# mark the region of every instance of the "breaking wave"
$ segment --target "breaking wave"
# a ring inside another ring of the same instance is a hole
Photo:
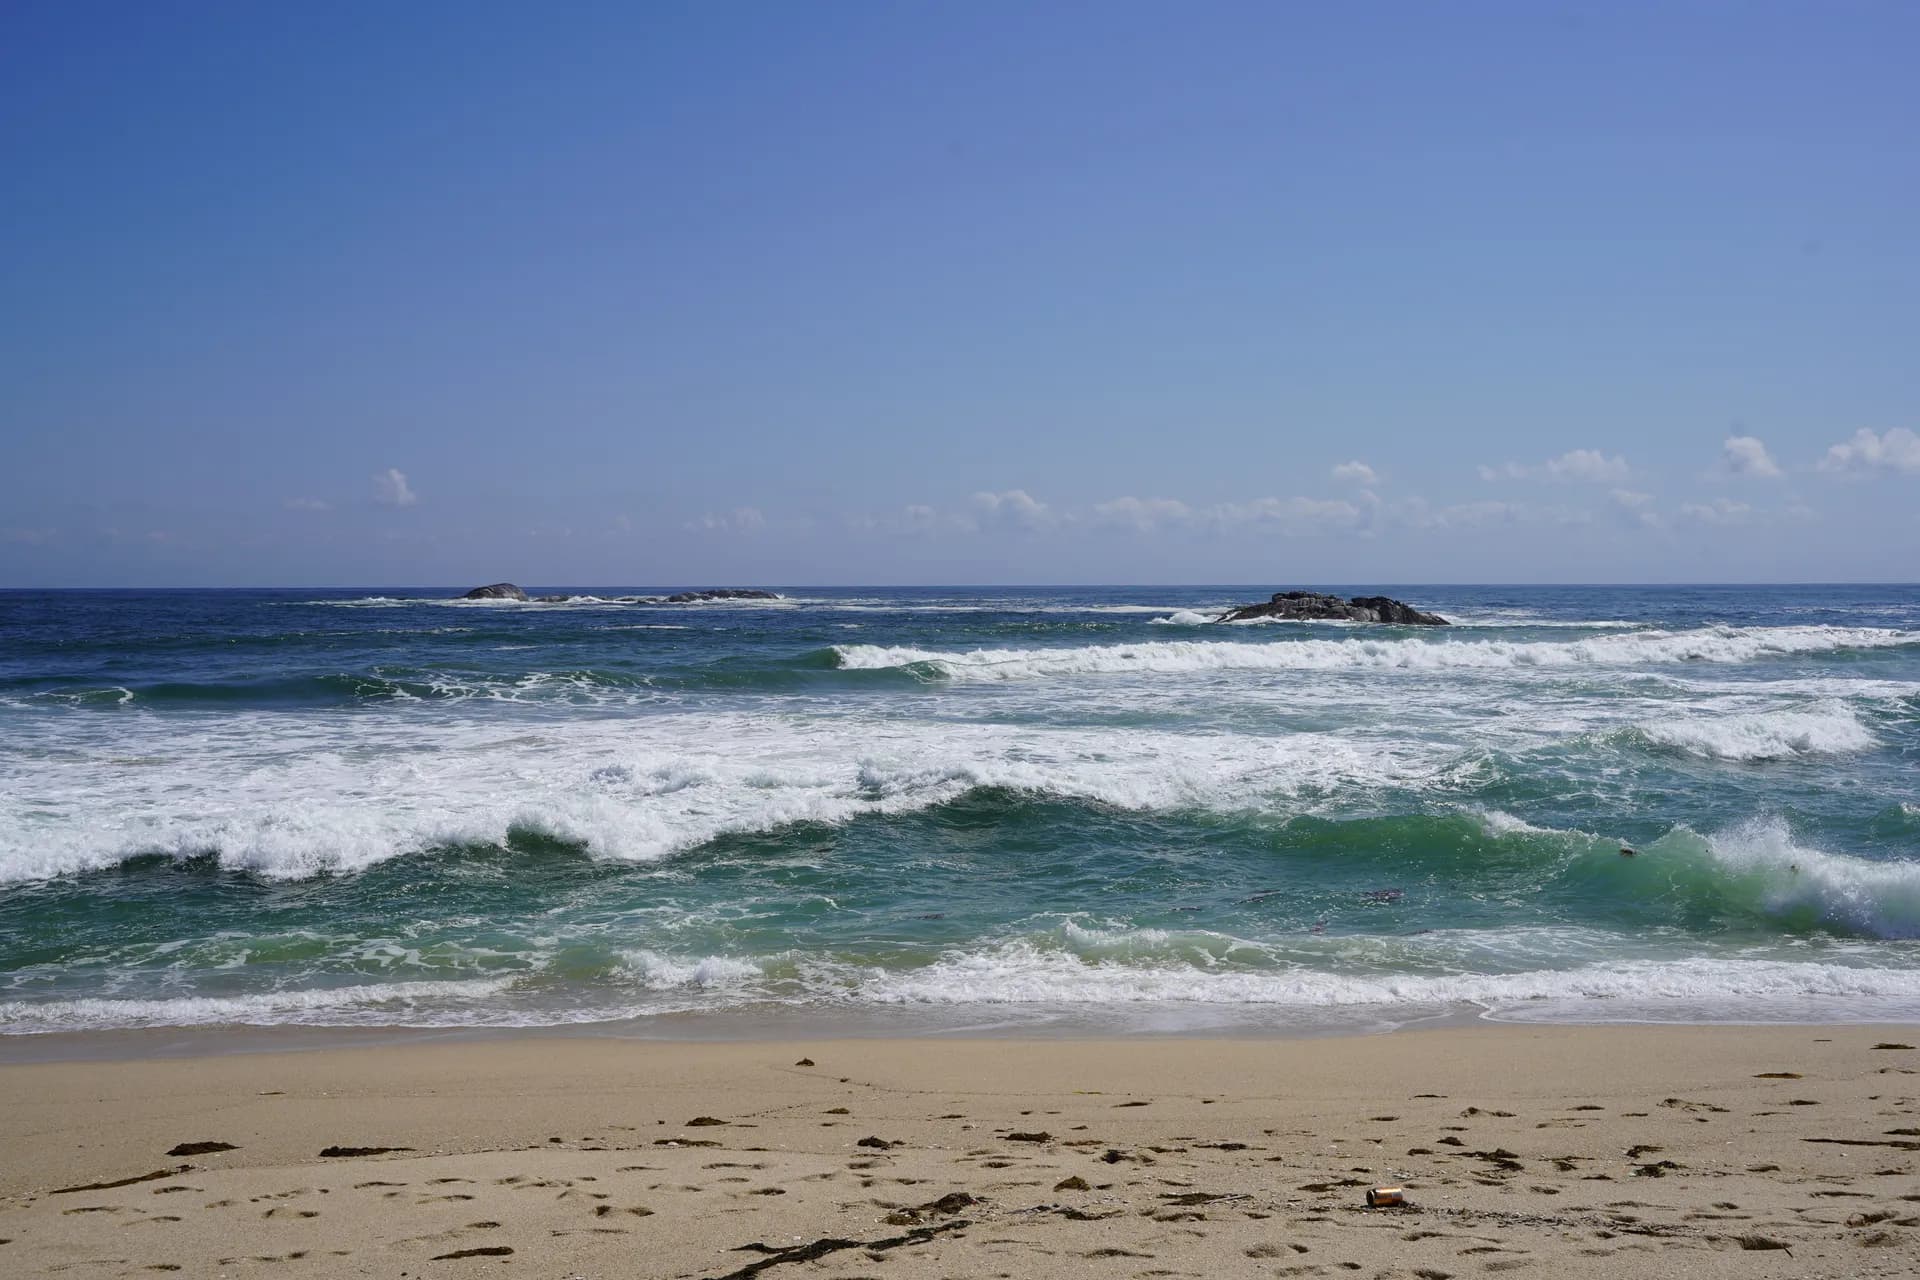
[[[1239,670],[1484,670],[1685,663],[1692,662],[1741,663],[1772,657],[1920,644],[1920,632],[1887,629],[1809,626],[1777,628],[1718,627],[1684,632],[1646,631],[1561,642],[1457,641],[1446,639],[1307,639],[1263,643],[1172,641],[1046,649],[983,649],[949,652],[895,646],[841,645],[832,649],[839,666],[849,670],[903,669],[926,676],[964,681],[1007,681],[1111,673],[1171,674]]]
[[[1669,880],[1677,891],[1697,893],[1712,907],[1741,907],[1791,930],[1828,929],[1879,939],[1920,939],[1920,863],[1906,859],[1879,861],[1826,852],[1797,842],[1787,823],[1779,818],[1756,818],[1705,838],[1680,827],[1666,840],[1682,864]]]
[[[808,722],[735,713],[573,721],[535,726],[443,725],[427,730],[427,741],[392,726],[361,724],[351,744],[324,726],[233,722],[224,732],[199,734],[142,720],[128,725],[107,754],[70,762],[43,777],[34,814],[0,825],[0,882],[45,879],[157,853],[181,860],[212,854],[223,867],[281,879],[357,870],[435,847],[506,844],[520,832],[574,844],[608,860],[653,861],[727,835],[926,809],[986,787],[1055,795],[1133,810],[1259,810],[1314,794],[1439,784],[1466,761],[1454,746],[1410,741],[1371,741],[1337,733],[1298,733],[1275,737],[1140,731],[1119,754],[1104,730],[1008,725],[925,725],[836,719]],[[270,729],[279,750],[263,760],[258,735]]]
[[[1691,716],[1653,721],[1639,726],[1639,733],[1654,745],[1678,750],[1703,758],[1733,761],[1772,761],[1811,756],[1844,754],[1870,750],[1878,745],[1877,739],[1854,711],[1835,702],[1812,709],[1741,713],[1719,716]]]

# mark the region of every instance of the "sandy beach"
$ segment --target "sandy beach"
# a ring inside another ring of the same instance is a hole
[[[719,1277],[1462,1276],[1507,1271],[1574,1275],[1909,1276],[1920,1263],[1920,1027],[1531,1028],[1507,1025],[1314,1040],[852,1040],[696,1044],[546,1037],[145,1060],[0,1066],[0,1272],[11,1275]],[[1369,1209],[1364,1193],[1378,1184],[1405,1188],[1405,1207]]]

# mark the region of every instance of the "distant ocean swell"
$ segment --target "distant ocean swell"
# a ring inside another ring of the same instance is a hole
[[[362,671],[273,676],[241,675],[221,681],[93,684],[36,677],[0,681],[0,704],[115,708],[167,706],[303,707],[397,700],[491,700],[619,705],[657,700],[661,693],[735,690],[777,692],[870,687],[873,678],[1015,681],[1120,675],[1180,676],[1210,672],[1379,671],[1483,672],[1744,663],[1814,654],[1836,657],[1920,645],[1920,631],[1812,626],[1607,634],[1567,642],[1351,637],[1258,643],[1169,641],[1040,648],[992,648],[956,652],[864,644],[840,644],[769,659],[728,656],[650,665],[645,671],[588,667],[512,672],[374,663]],[[497,653],[516,633],[462,633],[440,629],[439,638],[463,648]],[[632,630],[684,630],[641,625]]]

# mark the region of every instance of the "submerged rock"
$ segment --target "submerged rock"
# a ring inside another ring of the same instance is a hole
[[[466,599],[504,599],[525,602],[528,598],[524,591],[515,584],[503,582],[473,588],[460,597]]]
[[[1424,612],[1397,600],[1383,596],[1361,596],[1345,600],[1330,594],[1295,590],[1274,594],[1268,602],[1237,607],[1220,616],[1218,621],[1233,622],[1264,618],[1311,621],[1316,620],[1350,621],[1404,625],[1450,626],[1446,619],[1436,614]]]

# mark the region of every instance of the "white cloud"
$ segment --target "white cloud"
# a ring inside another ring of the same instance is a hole
[[[1151,531],[1165,524],[1177,524],[1191,519],[1192,512],[1186,503],[1170,498],[1141,498],[1133,496],[1123,496],[1097,505],[1093,508],[1095,518],[1102,523],[1121,525],[1143,532]]]
[[[1377,473],[1367,464],[1358,460],[1351,460],[1334,466],[1331,470],[1332,478],[1338,481],[1356,483],[1364,485],[1372,485],[1378,482]]]
[[[331,505],[323,500],[310,497],[294,497],[286,500],[283,505],[287,510],[320,512],[331,510]]]
[[[1477,468],[1481,479],[1488,482],[1537,478],[1573,482],[1600,483],[1617,483],[1628,478],[1631,469],[1622,455],[1608,457],[1599,451],[1590,449],[1575,449],[1536,466],[1510,462],[1497,466],[1482,465]]]
[[[1614,482],[1626,479],[1630,471],[1624,457],[1617,455],[1609,459],[1598,451],[1586,449],[1576,449],[1546,463],[1547,472],[1556,479],[1601,483]]]
[[[1906,428],[1891,428],[1881,435],[1867,429],[1858,430],[1850,440],[1830,447],[1818,466],[1821,471],[1838,472],[1883,470],[1902,473],[1920,473],[1920,436]]]
[[[1004,523],[1031,530],[1042,528],[1055,523],[1057,517],[1048,505],[1035,499],[1022,489],[1013,489],[1001,492],[980,492],[973,495],[972,503],[979,515],[982,524],[997,524]]]
[[[397,468],[389,468],[384,471],[377,473],[371,478],[374,487],[375,499],[380,504],[397,508],[414,505],[419,497],[411,490],[406,475]]]
[[[1061,533],[1119,527],[1143,534],[1161,532],[1299,536],[1332,533],[1374,538],[1390,528],[1442,530],[1510,526],[1590,526],[1611,512],[1630,523],[1660,528],[1665,524],[1652,495],[1620,487],[1610,491],[1609,503],[1599,512],[1579,504],[1492,500],[1438,506],[1416,495],[1388,501],[1364,487],[1349,497],[1273,496],[1201,506],[1167,496],[1123,495],[1082,507],[1053,507],[1034,498],[1024,489],[976,493],[960,508],[913,505],[885,512],[847,516],[844,527],[863,533],[970,535],[1008,528]],[[1606,472],[1625,468],[1622,461],[1589,454]],[[1576,450],[1575,461],[1559,460],[1563,473],[1584,466]],[[1533,473],[1547,475],[1545,463]]]
[[[709,512],[696,520],[687,522],[683,527],[689,530],[739,534],[751,533],[763,528],[766,523],[763,513],[755,507],[745,506],[719,513]]]
[[[1681,505],[1680,512],[1683,517],[1703,524],[1718,525],[1731,525],[1747,523],[1754,515],[1754,509],[1748,504],[1721,498],[1709,503],[1689,503]]]
[[[56,539],[58,530],[51,528],[12,528],[0,531],[0,542],[32,546],[46,545]]]
[[[1781,469],[1770,455],[1763,441],[1751,436],[1730,436],[1724,440],[1720,468],[1723,473],[1738,476],[1761,478],[1777,478],[1783,474]]]

